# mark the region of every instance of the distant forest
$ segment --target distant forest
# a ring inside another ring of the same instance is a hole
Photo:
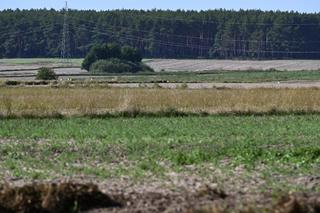
[[[133,10],[95,11],[85,11],[69,10],[67,18],[66,49],[69,56],[73,58],[83,57],[94,44],[115,42],[124,45],[129,45],[140,49],[144,57],[149,58],[214,58],[227,59],[231,58],[246,59],[282,59],[286,58],[303,59],[320,59],[320,14],[303,14],[292,12],[265,12],[253,10],[243,11],[214,10],[208,11],[164,11],[160,10],[144,11]],[[0,58],[29,57],[59,57],[61,52],[64,17],[65,11],[47,10],[5,10],[0,12]]]

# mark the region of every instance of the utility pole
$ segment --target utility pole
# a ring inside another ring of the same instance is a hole
[[[63,62],[66,63],[70,63],[70,48],[69,44],[70,40],[69,35],[68,15],[68,3],[69,2],[65,1],[64,14],[64,19],[63,28],[62,37],[61,50],[61,54],[60,56]]]

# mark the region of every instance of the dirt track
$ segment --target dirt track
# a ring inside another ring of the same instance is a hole
[[[121,83],[109,84],[109,86],[113,87],[126,88],[130,88],[149,87],[147,88],[157,87],[173,89],[178,88],[201,89],[224,88],[240,88],[244,89],[259,88],[320,88],[320,81],[294,81],[292,82],[278,82],[256,83],[188,83],[184,84],[180,83],[163,83],[155,84],[149,83],[145,84],[131,83]]]

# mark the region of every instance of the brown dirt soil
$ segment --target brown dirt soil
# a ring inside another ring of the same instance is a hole
[[[37,184],[37,183],[14,187],[7,185],[3,186],[0,192],[0,211],[3,213],[17,212],[26,213],[32,212],[55,213],[72,212],[78,210],[86,210],[99,207],[119,207],[120,204],[112,200],[106,195],[100,192],[97,186],[92,184],[81,184],[68,182],[70,183],[43,183]]]
[[[300,193],[284,194],[278,201],[273,200],[272,195],[268,193],[261,194],[257,197],[253,197],[249,194],[227,194],[215,185],[209,185],[198,180],[185,178],[178,181],[175,186],[170,186],[165,183],[160,182],[136,183],[122,178],[116,181],[99,182],[97,185],[87,182],[86,179],[76,179],[66,182],[62,181],[26,184],[22,183],[15,183],[3,186],[0,192],[0,213],[13,212],[19,212],[23,213],[32,212],[69,212],[74,211],[75,203],[79,204],[76,207],[81,208],[81,212],[92,213],[117,212],[174,212],[201,213],[248,212],[258,212],[291,213],[309,212],[312,213],[320,212],[320,194],[314,193]]]
[[[320,195],[318,194],[301,194],[297,193],[299,194],[290,194],[281,198],[278,203],[274,208],[274,211],[278,213],[295,212],[320,212]]]
[[[216,213],[235,212],[248,213],[261,212],[284,213],[315,213],[320,212],[320,194],[307,194],[297,193],[295,194],[290,194],[282,196],[277,202],[276,204],[271,207],[257,209],[254,205],[248,205],[244,204],[242,207],[236,206],[231,202],[229,202],[222,204],[217,203],[212,205],[191,210],[190,212],[200,213]]]

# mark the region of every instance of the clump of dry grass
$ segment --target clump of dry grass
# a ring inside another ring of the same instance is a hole
[[[141,113],[152,113],[175,112],[182,113],[229,114],[256,114],[279,113],[316,113],[320,112],[320,90],[315,88],[285,89],[226,89],[222,90],[212,89],[191,90],[187,89],[181,90],[177,89],[139,88],[135,89],[115,88],[112,89],[108,88],[1,88],[0,93],[0,115],[5,116],[53,116],[60,115],[67,116],[98,115],[124,113],[130,112]]]

